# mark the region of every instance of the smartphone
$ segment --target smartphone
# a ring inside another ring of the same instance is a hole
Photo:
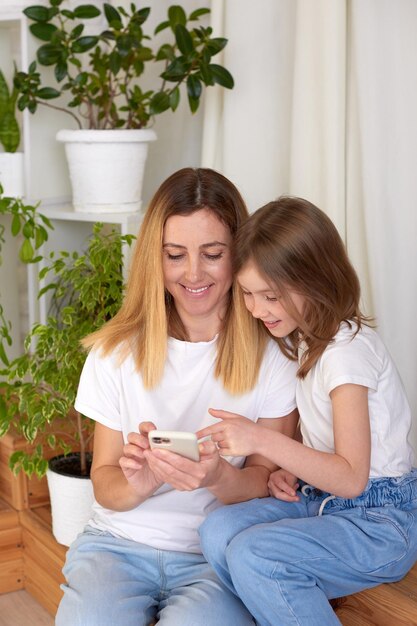
[[[166,449],[194,461],[199,461],[200,457],[197,437],[194,433],[181,431],[171,431],[153,430],[148,433],[148,437],[151,449],[158,448]]]

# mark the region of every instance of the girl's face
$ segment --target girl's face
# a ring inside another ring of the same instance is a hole
[[[281,338],[285,337],[298,328],[298,324],[287,312],[282,303],[280,294],[269,285],[261,275],[253,262],[248,262],[239,273],[237,277],[238,281],[242,289],[246,306],[253,316],[261,320],[269,331],[274,337]],[[301,295],[290,290],[287,292],[294,306],[301,315],[304,309],[305,299]]]
[[[227,307],[228,295],[232,282],[231,246],[232,238],[227,226],[209,209],[201,209],[187,216],[175,215],[167,219],[163,234],[163,263],[164,285],[174,299],[178,313],[192,340],[194,334],[200,341],[202,332],[208,341],[219,331],[222,317]]]

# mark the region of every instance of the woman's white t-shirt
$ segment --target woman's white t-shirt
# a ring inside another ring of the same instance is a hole
[[[122,432],[125,443],[129,432],[138,431],[139,422],[152,421],[158,429],[190,431],[194,432],[217,421],[208,412],[209,408],[222,409],[243,415],[250,419],[283,417],[295,409],[296,363],[289,361],[271,340],[268,344],[255,388],[249,392],[239,395],[231,395],[214,376],[216,353],[216,341],[192,343],[169,338],[167,359],[163,377],[159,385],[151,390],[144,388],[141,376],[136,369],[132,358],[128,357],[122,364],[118,363],[116,353],[104,358],[97,349],[89,353],[81,377],[75,406],[77,410],[107,427]],[[197,553],[201,552],[197,530],[209,512],[220,506],[220,502],[204,487],[190,492],[173,490],[169,485],[164,485],[138,507],[129,511],[119,512],[107,509],[94,502],[91,526],[156,548]],[[244,457],[228,458],[228,462],[240,467],[244,464]]]
[[[349,383],[368,387],[368,397],[371,432],[371,457],[370,478],[383,477],[397,477],[411,470],[413,459],[413,451],[407,439],[411,428],[411,416],[410,409],[399,374],[386,348],[377,333],[371,328],[364,325],[355,336],[356,325],[350,327],[344,322],[338,332],[304,380],[298,380],[296,395],[304,444],[315,449],[326,452],[334,453],[333,419],[330,392],[338,386]],[[300,345],[299,358],[303,355],[304,345]]]

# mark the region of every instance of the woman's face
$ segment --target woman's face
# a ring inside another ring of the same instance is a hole
[[[209,340],[219,331],[221,320],[228,304],[228,295],[232,282],[231,248],[232,238],[228,228],[210,209],[202,209],[185,216],[179,215],[171,216],[166,222],[163,234],[163,263],[164,285],[174,299],[177,311],[192,340]],[[200,338],[203,334],[205,339]]]

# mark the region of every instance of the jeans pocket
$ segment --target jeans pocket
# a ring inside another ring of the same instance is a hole
[[[365,509],[365,515],[367,520],[372,523],[371,534],[375,540],[374,543],[375,549],[374,554],[375,558],[367,561],[374,566],[368,572],[379,572],[392,569],[395,578],[394,570],[399,569],[398,577],[402,577],[406,572],[408,568],[402,573],[401,563],[407,561],[406,557],[409,554],[414,542],[410,540],[410,534],[412,529],[416,527],[416,522],[413,513],[389,507],[378,507],[376,508]]]

